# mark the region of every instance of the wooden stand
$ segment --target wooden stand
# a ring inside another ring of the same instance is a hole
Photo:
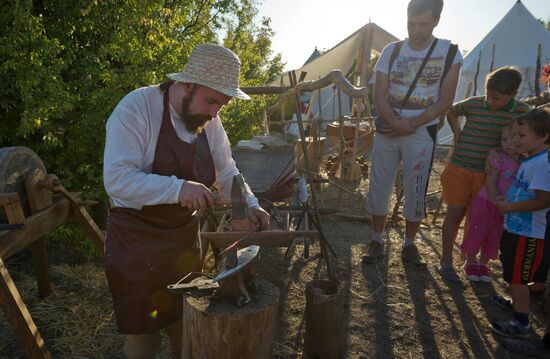
[[[326,137],[321,137],[317,138],[311,137],[306,137],[306,145],[308,149],[308,154],[310,161],[310,165],[313,171],[318,173],[320,165],[321,159],[320,153],[321,154],[325,144]],[[305,167],[303,156],[303,151],[300,138],[298,139],[295,145],[295,150],[298,167]]]
[[[210,296],[204,297],[186,297],[183,304],[183,348],[182,359],[213,359],[252,358],[259,359],[272,358],[273,344],[279,297],[279,289],[267,281],[259,281],[255,292],[250,293],[253,300],[248,304],[240,308],[236,307],[235,303],[228,298],[214,299]]]
[[[328,124],[326,132],[333,144],[338,144],[340,151],[337,165],[337,169],[329,168],[329,172],[336,172],[337,177],[345,181],[355,181],[361,177],[361,168],[357,161],[357,157],[359,153],[366,151],[372,146],[373,140],[373,133],[370,128],[366,129],[356,129],[356,126],[344,125],[341,129],[339,124]]]
[[[314,280],[307,285],[306,290],[306,327],[304,347],[304,351],[308,358],[344,358],[344,346],[345,348],[341,289],[338,282],[330,280]]]
[[[45,172],[37,168],[34,172],[29,172],[21,182],[25,187],[25,195],[31,216],[25,217],[18,193],[0,193],[0,207],[4,208],[9,225],[24,224],[22,228],[5,230],[0,230],[0,305],[8,321],[12,327],[19,341],[23,345],[28,358],[52,358],[41,335],[21,297],[4,263],[6,259],[27,247],[31,247],[35,260],[37,273],[37,280],[40,296],[44,297],[52,293],[49,278],[45,234],[72,218],[82,225],[88,235],[95,243],[99,251],[103,254],[103,234],[84,208],[79,206],[78,199],[59,184],[55,186],[54,191],[60,190],[68,198],[53,202],[50,191],[44,186],[39,184],[41,180],[47,178]]]

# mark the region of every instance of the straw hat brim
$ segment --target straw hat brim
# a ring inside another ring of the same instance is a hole
[[[232,87],[225,86],[207,81],[196,77],[190,74],[183,72],[178,73],[171,73],[166,76],[171,79],[178,82],[194,83],[206,86],[228,96],[244,100],[251,100],[250,96],[243,92],[241,89]]]

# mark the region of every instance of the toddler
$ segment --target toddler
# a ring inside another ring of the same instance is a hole
[[[489,156],[487,160],[490,164],[491,171],[486,176],[484,185],[472,201],[467,216],[467,225],[460,251],[466,256],[466,262],[463,267],[466,278],[472,281],[491,282],[490,271],[486,263],[498,257],[500,239],[503,231],[503,217],[494,203],[498,197],[506,194],[514,178],[515,173],[519,165],[519,154],[513,141],[512,125],[509,125],[502,130],[501,137],[501,154],[497,161],[495,156]]]

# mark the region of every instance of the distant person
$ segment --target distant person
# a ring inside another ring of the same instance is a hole
[[[439,117],[451,107],[454,98],[462,57],[456,46],[449,41],[435,38],[432,33],[439,22],[443,4],[443,0],[410,0],[407,10],[407,20],[408,38],[401,42],[392,43],[385,47],[375,67],[376,77],[374,93],[374,103],[378,112],[371,167],[370,182],[366,206],[368,211],[372,216],[372,239],[363,258],[363,262],[375,262],[383,257],[384,228],[396,175],[401,163],[403,164],[404,202],[403,215],[406,219],[404,244],[401,254],[403,261],[418,266],[423,264],[414,241],[421,221],[425,216],[425,198],[434,152]]]
[[[507,194],[506,198],[496,202],[498,209],[505,215],[504,224],[504,230],[500,245],[500,257],[503,269],[503,279],[508,283],[512,301],[513,318],[509,320],[497,320],[492,323],[492,331],[504,336],[526,338],[530,336],[531,327],[529,323],[530,295],[528,284],[534,282],[541,281],[540,277],[545,278],[550,265],[550,245],[544,240],[546,225],[546,214],[550,206],[550,167],[548,163],[548,150],[550,146],[550,109],[538,108],[517,117],[514,121],[514,141],[518,152],[525,153],[527,157],[523,160],[515,176],[514,181]]]
[[[485,181],[485,165],[488,153],[491,148],[498,147],[502,129],[512,123],[514,117],[529,111],[529,107],[515,98],[522,79],[521,73],[514,67],[502,67],[487,75],[485,86],[485,96],[472,97],[454,104],[447,114],[447,119],[454,135],[455,144],[452,155],[441,176],[441,181],[443,189],[442,196],[447,205],[447,209],[442,228],[442,255],[440,261],[439,273],[446,280],[459,282],[460,278],[453,267],[453,248],[460,225],[471,202],[478,193]],[[466,116],[466,121],[462,130],[459,123],[458,116]],[[479,272],[479,267],[467,266],[468,271],[474,273]]]
[[[502,154],[499,160],[491,164],[491,171],[487,174],[484,184],[470,204],[467,216],[467,226],[461,246],[461,252],[467,257],[463,268],[466,278],[472,281],[491,282],[490,270],[487,265],[489,261],[498,258],[500,240],[503,229],[503,217],[494,203],[501,197],[506,194],[513,180],[519,165],[520,155],[516,150],[512,126],[509,125],[502,130],[500,143]],[[488,162],[492,157],[487,158]]]
[[[201,247],[198,238],[199,224],[198,211],[204,211],[214,204],[214,196],[209,188],[214,183],[225,199],[229,199],[233,176],[239,172],[232,158],[229,141],[217,113],[233,98],[250,99],[239,87],[240,60],[231,50],[214,44],[200,44],[194,48],[182,72],[169,74],[170,80],[162,84],[139,88],[126,95],[115,108],[107,123],[104,163],[104,185],[113,206],[109,211],[105,248],[104,265],[109,288],[113,298],[115,315],[119,332],[125,336],[123,351],[127,358],[154,358],[161,342],[161,330],[168,336],[174,357],[181,357],[182,333],[182,295],[168,292],[165,286],[176,282],[190,272],[201,270]],[[258,230],[266,227],[270,216],[259,206],[256,198],[247,186],[247,198],[251,228]]]

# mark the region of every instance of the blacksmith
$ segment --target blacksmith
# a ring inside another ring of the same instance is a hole
[[[200,44],[193,50],[183,71],[167,75],[172,80],[162,84],[137,89],[125,96],[116,107],[108,121],[104,159],[104,185],[113,205],[109,212],[104,262],[107,279],[113,299],[118,329],[125,337],[123,352],[129,358],[153,358],[160,345],[162,331],[168,335],[173,355],[181,357],[181,325],[182,297],[167,292],[166,285],[176,282],[189,272],[200,271],[201,248],[198,233],[197,211],[206,210],[215,203],[210,189],[213,184],[224,198],[230,199],[232,177],[239,172],[231,156],[230,143],[217,113],[234,97],[245,100],[250,97],[239,89],[240,59],[231,51],[221,46],[210,44]],[[247,186],[250,225],[259,230],[268,226],[269,218]]]

